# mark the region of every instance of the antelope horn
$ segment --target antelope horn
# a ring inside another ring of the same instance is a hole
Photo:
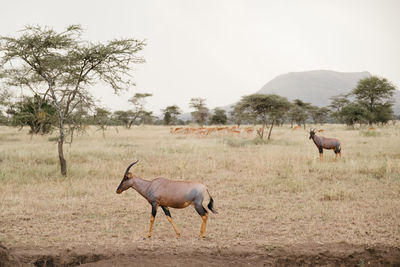
[[[125,175],[127,174],[131,167],[137,163],[138,161],[138,160],[134,162],[129,165],[126,170]]]

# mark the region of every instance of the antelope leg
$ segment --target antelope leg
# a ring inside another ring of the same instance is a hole
[[[323,154],[323,150],[322,146],[318,147],[319,150],[320,160],[322,160]]]
[[[206,230],[206,225],[208,217],[208,214],[203,215],[205,216],[201,216],[202,219],[202,223],[200,231],[200,237],[203,238],[204,238]]]
[[[147,238],[150,238],[152,234],[152,230],[155,219],[155,218],[157,211],[158,205],[156,204],[152,204],[152,212],[150,220],[150,225],[149,232],[147,236]]]
[[[174,224],[170,213],[168,208],[166,207],[161,206],[164,212],[167,217],[168,222],[169,221],[173,228],[176,234],[176,237],[179,238],[180,236],[180,234],[178,230]]]

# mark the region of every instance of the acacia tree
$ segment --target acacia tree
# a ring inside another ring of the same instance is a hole
[[[115,119],[120,123],[122,124],[127,128],[129,127],[130,119],[134,115],[132,111],[125,111],[119,110],[114,112]]]
[[[188,106],[196,110],[193,112],[191,112],[191,114],[195,122],[201,125],[201,126],[205,124],[207,119],[209,115],[209,110],[206,106],[205,102],[206,100],[202,98],[192,98]]]
[[[130,72],[133,63],[143,63],[144,59],[136,54],[145,47],[145,42],[137,39],[125,39],[109,41],[105,44],[101,43],[94,44],[90,42],[81,40],[82,29],[80,25],[70,25],[64,32],[59,32],[47,27],[25,27],[20,37],[0,37],[1,67],[1,77],[5,78],[8,85],[27,89],[45,99],[49,98],[56,107],[57,113],[59,133],[58,140],[58,154],[60,162],[61,175],[66,175],[67,167],[63,151],[63,147],[65,140],[65,123],[76,107],[83,103],[94,106],[91,95],[86,88],[98,81],[102,81],[112,87],[115,93],[132,85]]]
[[[226,124],[226,123],[228,119],[225,110],[219,108],[215,108],[214,110],[214,114],[211,116],[210,120],[210,124],[222,124],[222,125]]]
[[[169,125],[175,121],[176,121],[176,116],[177,116],[182,113],[177,105],[171,105],[173,106],[168,106],[164,109],[161,109],[161,111],[164,115],[163,121],[164,125]]]
[[[396,88],[391,82],[384,78],[380,78],[376,76],[371,76],[373,77],[366,78],[359,81],[357,87],[351,92],[356,98],[357,102],[367,110],[367,114],[366,118],[369,124],[380,122],[385,122],[392,118],[393,111],[392,110],[392,97]]]
[[[148,116],[149,115],[147,111],[145,109],[146,102],[146,98],[152,96],[152,94],[148,93],[137,93],[127,101],[133,105],[133,110],[129,110],[129,114],[130,114],[128,126],[127,128],[131,128],[132,124],[139,118],[142,118],[142,122],[144,117]]]
[[[254,95],[243,96],[239,104],[244,110],[244,111],[254,115],[262,122],[262,127],[259,133],[260,138],[263,139],[264,135],[264,129],[269,120],[270,124],[271,122],[268,137],[267,139],[270,139],[271,134],[273,127],[284,115],[288,111],[290,107],[290,102],[284,97],[278,95],[272,94],[264,95],[266,94],[252,94]]]
[[[238,129],[242,123],[249,122],[255,124],[256,124],[256,118],[257,116],[248,112],[243,104],[243,102],[242,101],[238,101],[233,107],[230,113],[231,118],[231,121],[238,125]]]
[[[311,117],[314,123],[316,124],[318,123],[322,125],[325,121],[326,123],[330,110],[326,107],[310,106],[309,111]]]
[[[98,107],[95,109],[95,113],[93,115],[93,120],[92,122],[99,128],[97,129],[102,131],[103,138],[104,136],[105,138],[105,131],[109,125],[111,112],[104,108]]]
[[[299,127],[302,123],[304,127],[305,130],[306,126],[306,122],[309,116],[309,111],[311,106],[310,103],[303,102],[303,101],[299,99],[295,99],[292,104],[288,115],[291,121],[293,127],[293,122],[296,122]]]
[[[347,94],[341,94],[336,96],[330,97],[330,101],[331,100],[329,107],[332,111],[331,116],[339,122],[343,122],[344,120],[345,119],[341,116],[342,114],[341,112],[343,108],[351,103],[349,99]]]
[[[360,125],[364,122],[366,117],[367,111],[364,107],[357,103],[349,103],[341,109],[339,116],[346,124],[346,125],[350,126],[354,128],[354,123],[359,123]]]

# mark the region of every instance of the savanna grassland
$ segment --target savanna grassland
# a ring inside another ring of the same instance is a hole
[[[252,264],[257,265],[369,265],[383,265],[400,264],[400,124],[375,129],[348,129],[343,125],[331,125],[317,126],[325,130],[322,135],[340,139],[342,143],[342,159],[334,161],[334,151],[325,151],[323,161],[319,160],[318,150],[303,129],[292,131],[288,125],[274,128],[271,142],[258,142],[254,134],[237,137],[227,134],[214,134],[204,137],[182,134],[170,135],[168,127],[140,126],[129,129],[109,127],[104,136],[94,128],[88,129],[86,133],[75,137],[73,144],[64,146],[68,169],[67,178],[60,175],[56,144],[50,136],[30,136],[27,129],[0,127],[0,243],[8,248],[10,261],[39,265],[76,265],[82,263],[105,266],[154,265],[186,266],[207,264],[211,266]],[[148,231],[151,208],[145,199],[132,189],[118,196],[115,191],[127,166],[136,158],[140,161],[130,170],[143,179],[161,177],[205,183],[213,197],[218,214],[210,214],[205,240],[198,239],[201,219],[192,207],[179,210],[171,209],[172,216],[182,238],[178,239],[162,211],[158,210],[151,240],[142,240]]]

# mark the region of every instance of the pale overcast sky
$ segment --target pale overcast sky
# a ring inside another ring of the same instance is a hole
[[[238,101],[242,95],[254,93],[270,80],[283,73],[321,69],[349,72],[367,71],[387,78],[400,87],[400,0],[318,0],[268,1],[204,0],[200,1],[182,0],[105,1],[59,0],[14,0],[2,1],[0,11],[0,35],[14,35],[26,25],[48,25],[59,31],[71,24],[80,24],[85,28],[84,38],[94,42],[133,37],[147,40],[148,44],[142,54],[148,63],[136,66],[134,74],[137,86],[121,96],[113,96],[111,88],[95,87],[93,93],[110,110],[129,109],[127,99],[137,92],[148,92],[154,94],[148,101],[148,108],[158,114],[161,108],[175,104],[185,111],[189,111],[188,103],[192,97],[206,97],[208,108],[223,106]]]

